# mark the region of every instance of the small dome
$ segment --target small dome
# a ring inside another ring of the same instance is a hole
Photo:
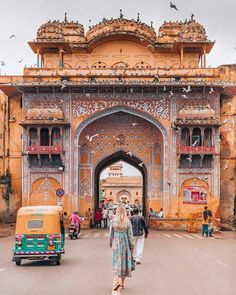
[[[181,22],[164,22],[164,24],[159,28],[158,39],[159,42],[164,42],[171,43],[178,40],[181,29],[183,25],[183,23]]]
[[[25,118],[25,120],[42,120],[53,121],[64,120],[64,116],[63,111],[59,108],[48,108],[38,107],[36,108],[32,108],[27,110]]]
[[[191,20],[182,26],[180,33],[181,42],[182,41],[206,41],[207,39],[205,30],[203,26],[193,20]]]
[[[178,114],[178,118],[181,119],[214,119],[215,117],[215,111],[211,108],[209,104],[207,105],[197,105],[185,106],[181,109],[180,110]]]
[[[38,29],[37,36],[37,41],[64,41],[73,43],[75,42],[79,43],[80,42],[84,42],[85,40],[84,32],[84,28],[80,23],[71,21],[73,22],[63,21],[65,22],[53,21],[54,22],[49,21],[48,23],[44,24]]]
[[[83,25],[82,25],[77,22],[64,22],[63,24],[62,22],[62,27],[64,38],[65,41],[73,43],[76,42],[84,42],[85,40],[84,29]]]
[[[52,22],[49,22],[45,24],[41,25],[37,32],[37,41],[43,41],[41,40],[47,41],[51,41],[56,40],[54,41],[63,40],[63,32],[59,22],[55,21]]]

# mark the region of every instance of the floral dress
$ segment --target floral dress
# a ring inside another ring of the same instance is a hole
[[[110,248],[111,246],[113,251],[112,256],[112,261],[113,269],[114,273],[120,277],[131,277],[131,262],[132,256],[131,249],[133,249],[133,242],[132,244],[133,236],[132,227],[130,221],[127,228],[121,229],[118,228],[114,226],[114,221],[112,221],[110,227],[110,236],[109,234],[110,242]]]

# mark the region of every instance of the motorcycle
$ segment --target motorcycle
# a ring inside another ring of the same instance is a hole
[[[74,224],[70,224],[69,227],[68,234],[71,240],[74,238],[77,239],[78,238],[78,234],[79,232],[77,230],[75,225]]]

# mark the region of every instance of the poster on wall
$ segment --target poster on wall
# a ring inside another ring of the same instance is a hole
[[[188,187],[184,187],[184,190],[183,203],[190,204],[207,204],[207,192],[206,188],[205,188],[201,186],[186,186]]]

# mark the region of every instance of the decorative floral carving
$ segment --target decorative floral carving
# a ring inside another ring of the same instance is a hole
[[[168,119],[170,115],[169,99],[163,98],[162,99],[149,101],[143,100],[138,101],[130,100],[125,100],[95,101],[91,101],[73,100],[72,111],[74,117],[84,115],[90,115],[96,112],[104,110],[110,108],[118,106],[125,106],[146,112],[155,117],[159,117],[163,119]]]

